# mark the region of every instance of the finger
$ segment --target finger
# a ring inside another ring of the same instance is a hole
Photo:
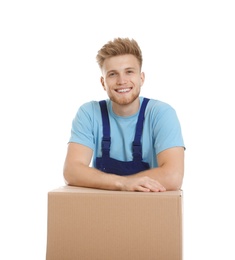
[[[145,185],[146,186],[144,187],[149,189],[149,191],[156,192],[161,192],[166,191],[165,187],[163,186],[159,183],[155,181],[154,182],[148,183]]]
[[[158,186],[153,188],[152,191],[155,191],[162,192],[166,191],[166,188],[164,186],[160,185],[158,185]]]
[[[151,190],[151,189],[143,186],[140,186],[136,187],[135,191],[144,192],[150,192]]]

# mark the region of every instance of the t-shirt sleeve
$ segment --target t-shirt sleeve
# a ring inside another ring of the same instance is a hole
[[[93,114],[92,110],[92,104],[90,103],[86,103],[79,108],[72,122],[71,132],[71,136],[70,137],[69,142],[73,142],[81,144],[87,146],[92,149],[94,150],[94,135],[92,131],[93,120],[92,115]]]
[[[171,106],[167,106],[159,113],[157,115],[154,121],[154,135],[155,137],[154,142],[154,146],[156,154],[157,154],[166,149],[174,147],[184,147],[185,149],[180,123],[175,110]]]

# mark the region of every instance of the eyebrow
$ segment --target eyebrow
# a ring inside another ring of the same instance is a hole
[[[131,70],[129,69],[133,70],[136,70],[136,68],[134,67],[129,67],[124,70]]]
[[[123,70],[136,70],[136,68],[134,67],[128,67]],[[107,74],[111,72],[117,72],[118,70],[113,69],[108,71],[107,70]]]

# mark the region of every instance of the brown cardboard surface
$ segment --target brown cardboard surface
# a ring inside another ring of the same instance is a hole
[[[154,260],[182,260],[182,191],[171,191],[156,193],[128,192],[122,192],[65,186],[60,188],[53,190],[48,193],[48,223],[47,246],[46,259],[51,260]]]

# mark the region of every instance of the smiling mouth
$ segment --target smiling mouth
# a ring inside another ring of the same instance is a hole
[[[121,93],[126,93],[132,90],[130,89],[132,88],[126,88],[122,89],[117,89],[116,92]]]

